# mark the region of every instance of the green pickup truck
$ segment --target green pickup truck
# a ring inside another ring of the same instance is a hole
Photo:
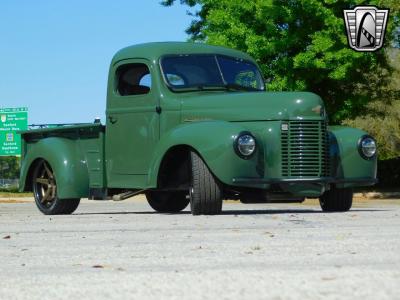
[[[123,200],[138,194],[145,194],[150,206],[158,212],[173,213],[181,211],[189,205],[193,215],[221,213],[223,199],[239,200],[243,203],[302,202],[307,197],[319,198],[322,211],[347,211],[352,207],[353,187],[372,185],[376,183],[376,141],[364,131],[343,126],[329,126],[324,103],[318,95],[306,92],[267,92],[261,72],[255,61],[245,53],[227,48],[194,43],[165,42],[136,45],[122,49],[112,59],[108,80],[106,124],[98,122],[37,129],[22,132],[22,165],[20,181],[20,191],[32,191],[38,208],[45,214],[71,214],[78,206],[81,198]]]

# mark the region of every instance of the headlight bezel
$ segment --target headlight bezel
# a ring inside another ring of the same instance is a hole
[[[358,149],[360,156],[366,160],[373,160],[377,155],[377,145],[376,141],[372,136],[368,135],[363,135],[358,141]],[[370,139],[374,142],[375,148],[374,154],[372,156],[368,156],[364,153],[362,144],[366,139]]]
[[[257,149],[257,141],[253,134],[252,134],[248,131],[241,131],[236,137],[233,144],[235,153],[241,158],[247,160],[254,156],[255,153]],[[241,152],[239,148],[239,140],[245,136],[248,136],[252,138],[254,141],[254,148],[250,155],[249,153],[248,155],[247,155]]]

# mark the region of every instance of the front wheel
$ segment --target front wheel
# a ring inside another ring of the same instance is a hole
[[[221,213],[222,207],[222,190],[219,184],[204,162],[197,153],[191,152],[192,185],[190,191],[190,199],[191,211],[193,215],[213,215]]]
[[[80,199],[59,199],[57,195],[57,188],[56,179],[53,171],[50,165],[45,160],[41,160],[36,166],[33,175],[33,181],[32,183],[35,202],[39,210],[44,214],[49,215],[66,214],[70,214],[74,212],[77,208],[80,202]]]
[[[325,192],[319,199],[322,210],[328,212],[343,212],[348,211],[352,207],[353,191],[351,188],[346,188],[340,189],[336,188],[332,188],[331,190]]]
[[[146,197],[149,204],[155,211],[163,213],[176,213],[186,208],[190,201],[187,197],[187,193],[183,192],[163,192],[151,191],[146,193]]]

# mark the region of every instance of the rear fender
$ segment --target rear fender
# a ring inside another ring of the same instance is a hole
[[[32,177],[34,169],[38,161],[42,159],[49,163],[54,173],[57,184],[57,193],[59,198],[79,198],[88,197],[89,193],[89,180],[87,164],[79,148],[79,143],[75,140],[57,137],[48,137],[40,140],[34,143],[26,143],[26,154],[23,159],[20,178],[20,190],[23,191],[31,190]]]

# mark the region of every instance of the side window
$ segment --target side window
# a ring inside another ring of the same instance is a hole
[[[148,68],[145,64],[139,63],[132,64],[128,64],[120,66],[117,70],[116,73],[117,84],[116,89],[119,95],[124,96],[145,94],[149,93],[151,88],[151,76]]]
[[[145,75],[140,79],[139,85],[148,87],[150,90],[151,86],[151,76],[149,73]]]

